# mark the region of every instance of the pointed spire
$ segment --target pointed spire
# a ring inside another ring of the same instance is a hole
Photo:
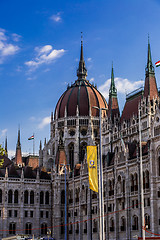
[[[116,98],[117,94],[117,90],[115,86],[114,77],[113,63],[112,64],[111,78],[111,83],[109,92],[109,96],[115,96]]]
[[[19,126],[18,133],[18,138],[17,143],[17,147],[21,147],[20,140],[20,128]]]
[[[51,124],[53,121],[53,110],[51,113]]]
[[[6,155],[8,153],[7,146],[7,137],[6,135],[5,142],[5,147]]]
[[[79,67],[77,71],[78,80],[85,80],[87,75],[87,69],[85,67],[85,63],[83,53],[83,40],[82,31],[81,33],[81,51],[80,56]]]
[[[154,68],[152,62],[151,54],[151,50],[149,38],[149,34],[148,36],[148,56],[147,63],[146,72],[146,76],[150,75],[149,74],[149,73],[153,74],[154,72]]]
[[[40,143],[39,150],[42,150],[42,144],[40,139]]]

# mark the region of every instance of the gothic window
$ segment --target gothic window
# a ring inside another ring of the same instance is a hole
[[[32,224],[30,223],[26,223],[25,228],[25,234],[32,234]]]
[[[87,233],[87,222],[84,222],[84,233]]]
[[[0,203],[2,203],[2,190],[0,188]]]
[[[69,151],[69,162],[71,170],[73,170],[74,166],[74,143],[70,143],[68,147]]]
[[[28,192],[27,189],[24,193],[24,204],[28,204]]]
[[[138,230],[138,218],[135,214],[133,217],[133,221],[132,230]]]
[[[146,186],[145,183],[145,179],[146,181],[145,177],[145,173],[143,171],[143,188],[144,190]]]
[[[125,231],[126,229],[126,223],[124,215],[121,219],[121,231]]]
[[[134,191],[138,191],[138,177],[136,172],[134,175]]]
[[[45,204],[49,204],[49,193],[48,190],[45,194]]]
[[[61,193],[61,204],[65,204],[65,190],[62,190]]]
[[[75,195],[76,199],[75,197],[76,202],[79,202],[79,195],[80,189],[78,187],[76,190],[76,197]]]
[[[87,144],[88,143],[84,142],[80,145],[80,162],[83,162],[86,151],[86,148]]]
[[[123,179],[122,186],[122,190],[124,194],[125,192],[125,180]]]
[[[40,193],[40,204],[44,204],[44,192],[42,190]]]
[[[93,221],[93,232],[97,232],[97,220],[95,218]]]
[[[12,190],[9,190],[8,195],[8,203],[12,203]]]
[[[117,189],[118,194],[122,193],[121,192],[121,176],[119,174],[118,178]]]
[[[55,144],[53,144],[52,149],[52,154],[55,155]]]
[[[10,223],[9,226],[9,234],[16,234],[16,223]]]
[[[31,191],[30,194],[30,204],[34,204],[34,191]]]
[[[145,175],[145,186],[147,190],[149,187],[149,172],[150,171],[146,170]]]
[[[132,174],[130,175],[131,183],[131,192],[135,191],[134,190],[134,178]]]
[[[15,190],[14,195],[14,203],[18,203],[18,190]]]
[[[112,217],[110,220],[110,231],[113,232],[114,230],[114,219]]]
[[[41,225],[41,235],[46,235],[47,233],[47,225],[48,224],[44,223],[42,224]]]
[[[150,229],[150,217],[147,213],[145,216],[145,224],[146,228]]]

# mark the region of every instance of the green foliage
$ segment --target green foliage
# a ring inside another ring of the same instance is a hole
[[[4,156],[6,153],[5,149],[1,147],[3,146],[0,144],[0,156]],[[0,167],[2,167],[4,162],[4,161],[3,157],[1,160],[0,158]]]

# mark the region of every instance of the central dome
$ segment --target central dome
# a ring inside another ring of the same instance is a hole
[[[78,105],[79,116],[89,116],[90,114],[95,117],[99,116],[99,110],[92,107],[95,106],[99,108],[107,108],[107,103],[105,99],[102,94],[98,91],[96,87],[91,84],[88,80],[86,80],[87,73],[83,56],[83,43],[81,40],[81,53],[80,58],[79,67],[77,71],[78,80],[76,80],[74,84],[73,84],[69,87],[67,89],[62,95],[59,100],[56,106],[54,117],[55,118],[64,118],[65,116],[65,110],[66,112],[67,117],[76,116],[77,114],[77,107]]]

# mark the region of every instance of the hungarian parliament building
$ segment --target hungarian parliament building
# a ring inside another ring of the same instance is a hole
[[[127,240],[142,237],[142,214],[140,162],[140,156],[142,152],[144,209],[145,229],[145,237],[160,237],[160,99],[151,56],[150,42],[148,40],[148,52],[144,86],[127,95],[121,115],[120,113],[114,77],[113,65],[111,71],[111,79],[108,103],[96,86],[87,80],[87,73],[83,53],[83,42],[81,41],[80,59],[77,74],[77,80],[67,87],[66,91],[59,97],[54,113],[51,111],[50,132],[49,142],[45,140],[43,147],[40,141],[39,157],[33,156],[26,158],[22,157],[21,150],[20,133],[19,129],[15,158],[10,160],[7,155],[3,156],[4,162],[0,169],[0,238],[7,237],[17,234],[24,234],[37,237],[52,237],[57,240],[65,240],[65,214],[67,214],[67,240],[75,240],[100,239],[100,218],[104,217],[104,229],[105,239],[114,240]],[[100,216],[99,203],[99,194],[89,189],[87,157],[86,146],[98,146],[100,142],[100,117],[101,119],[101,125],[103,176],[104,215]],[[65,185],[64,164],[66,168],[66,192]],[[65,207],[65,193],[67,194],[66,211]],[[142,140],[142,151],[140,145],[140,132]],[[104,109],[99,117],[99,109]],[[7,151],[7,141],[5,147]],[[141,132],[139,127],[140,120]]]

